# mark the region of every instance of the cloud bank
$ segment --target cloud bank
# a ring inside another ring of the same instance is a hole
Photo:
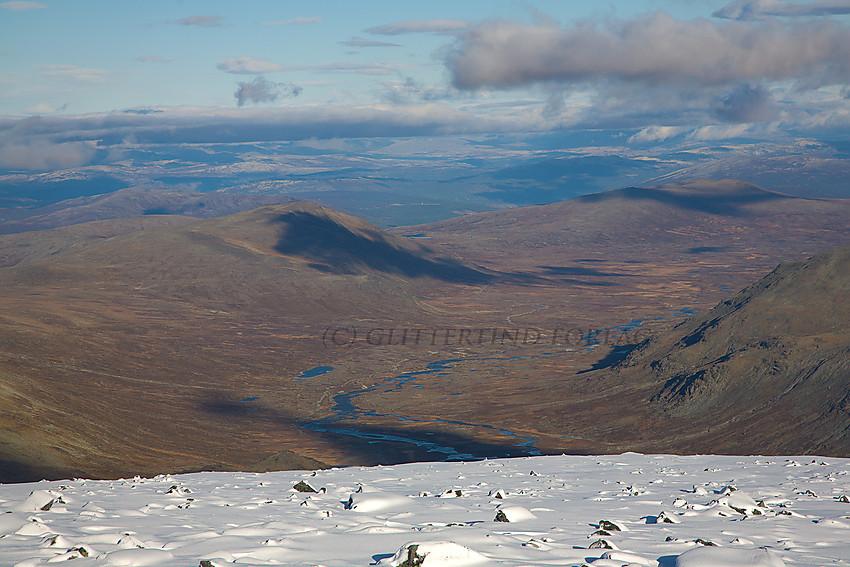
[[[528,121],[463,112],[441,104],[346,107],[295,107],[240,109],[212,108],[160,108],[141,111],[69,116],[35,116],[19,119],[0,119],[0,147],[8,148],[7,160],[15,161],[8,156],[22,154],[24,150],[15,146],[25,146],[30,148],[60,146],[62,150],[81,150],[85,148],[65,145],[85,143],[89,147],[105,148],[125,144],[228,143],[342,138],[434,136],[502,131],[520,131],[529,128]]]
[[[749,82],[790,80],[811,86],[850,83],[850,28],[832,21],[804,22],[791,25],[773,21],[756,24],[737,22],[715,22],[707,20],[680,21],[661,11],[626,21],[610,22],[602,26],[585,23],[566,28],[501,21],[483,23],[461,36],[446,61],[454,84],[460,89],[509,88],[539,83],[598,83],[612,80],[658,86],[718,86]]]
[[[776,112],[772,96],[756,87],[741,87],[721,96],[696,101],[687,94],[643,92],[636,98],[624,93],[610,92],[611,100],[583,107],[572,115],[549,117],[540,104],[469,107],[458,109],[447,104],[433,103],[362,106],[299,106],[248,108],[159,107],[74,116],[48,115],[0,119],[0,167],[11,170],[47,171],[88,165],[111,155],[120,155],[120,149],[150,145],[244,143],[324,139],[459,136],[499,132],[526,132],[565,129],[594,129],[635,130],[628,143],[653,144],[677,137],[692,140],[713,140],[742,136],[758,136],[769,131],[768,126],[729,123],[741,116],[765,111]],[[844,133],[850,128],[850,111],[837,111],[833,105],[823,104],[785,117],[788,129],[797,128],[799,132]],[[268,102],[265,86],[258,92],[242,92],[243,102],[247,104],[249,95]]]

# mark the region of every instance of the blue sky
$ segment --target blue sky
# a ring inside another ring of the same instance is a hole
[[[0,2],[0,49],[2,84],[0,114],[89,113],[148,106],[235,106],[237,85],[261,74],[267,81],[300,86],[299,104],[369,104],[382,101],[395,86],[414,83],[440,89],[449,81],[441,56],[467,22],[470,26],[489,19],[533,23],[547,18],[566,23],[589,18],[622,17],[660,8],[681,17],[700,16],[699,2],[621,2],[597,3],[574,1],[534,2],[492,1],[372,1],[364,3],[338,1],[296,2],[267,1],[227,2],[144,2],[144,8],[132,2],[48,0],[41,2]],[[442,19],[446,32],[382,33],[380,27],[401,22],[432,22],[438,30]],[[246,61],[244,76],[226,72],[226,61]],[[251,73],[252,68],[268,72]]]
[[[600,129],[622,131],[631,143],[652,143],[678,138],[717,139],[736,137],[840,136],[850,130],[850,0],[785,1],[781,0],[669,0],[590,2],[567,0],[343,1],[285,2],[152,1],[142,4],[119,1],[0,1],[0,161],[4,145],[18,150],[51,144],[161,141],[184,142],[316,137],[403,136],[531,131]]]

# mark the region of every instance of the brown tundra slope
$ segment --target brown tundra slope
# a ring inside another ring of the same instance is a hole
[[[767,276],[727,300],[637,347],[626,359],[613,367],[589,372],[588,377],[597,381],[598,394],[614,409],[618,396],[643,409],[623,416],[612,410],[606,419],[596,421],[596,433],[621,440],[631,449],[659,452],[759,454],[814,454],[850,457],[850,246],[844,246],[796,263],[781,264]]]
[[[386,463],[444,458],[443,447],[478,456],[544,453],[640,451],[849,454],[846,435],[846,252],[779,269],[732,299],[670,331],[683,314],[705,310],[769,273],[777,263],[799,260],[850,242],[850,200],[799,199],[769,192],[743,182],[695,180],[656,188],[631,188],[550,205],[468,216],[436,224],[382,231],[365,221],[308,203],[281,204],[203,221],[169,214],[78,224],[58,229],[0,236],[0,480],[36,480],[45,476],[122,476],[172,471]],[[658,335],[616,367],[626,349],[604,344],[590,351],[577,337],[594,329],[614,329],[634,322],[642,335]],[[514,344],[462,342],[460,331],[478,328],[549,333],[571,331],[572,340]],[[439,344],[369,344],[367,329],[450,329],[456,339]],[[358,330],[358,339],[349,343],[326,342],[328,329]],[[305,377],[319,367],[334,371]]]
[[[340,457],[330,442],[308,442],[299,424],[325,409],[331,396],[324,389],[296,378],[301,372],[347,355],[351,349],[330,352],[322,343],[322,331],[333,323],[387,325],[381,321],[416,320],[435,312],[419,302],[415,290],[428,285],[450,286],[483,285],[491,276],[409,240],[390,235],[361,220],[308,203],[297,201],[203,221],[164,216],[89,223],[42,232],[0,236],[0,481],[31,480],[49,476],[129,476],[173,470],[302,466],[313,467],[329,453],[336,463]],[[359,377],[338,371],[341,382]],[[262,396],[262,405],[248,403]]]

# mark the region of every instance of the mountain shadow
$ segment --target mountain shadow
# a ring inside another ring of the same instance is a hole
[[[416,427],[397,427],[364,423],[354,419],[299,421],[283,409],[267,405],[259,398],[245,402],[239,401],[222,391],[204,400],[199,400],[199,410],[204,414],[230,420],[249,430],[256,424],[279,424],[283,426],[300,426],[311,435],[339,449],[361,466],[390,465],[406,463],[519,457],[542,454],[532,445],[526,445],[513,438],[506,438],[504,442],[479,440],[471,432],[447,431],[424,423]]]
[[[81,472],[73,469],[58,467],[35,459],[31,462],[25,462],[21,459],[10,455],[6,455],[10,458],[4,458],[4,454],[0,454],[0,484],[13,483],[37,482],[43,479],[52,480],[56,480],[80,476]]]
[[[494,277],[456,260],[438,256],[425,248],[413,249],[393,240],[398,239],[372,227],[348,227],[327,216],[308,211],[292,211],[275,216],[270,222],[282,225],[284,231],[274,248],[278,253],[305,258],[314,269],[335,274],[356,274],[368,269],[390,274],[409,277],[430,277],[453,283],[481,283],[489,281]]]
[[[735,181],[717,181],[711,182],[703,181],[699,184],[695,181],[655,187],[632,187],[582,196],[575,199],[576,202],[599,203],[618,198],[631,201],[652,201],[682,209],[727,216],[737,216],[745,213],[741,208],[749,204],[793,198],[787,195],[766,190],[745,182]]]

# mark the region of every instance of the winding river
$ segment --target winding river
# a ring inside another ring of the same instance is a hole
[[[514,455],[538,455],[542,453],[534,446],[536,439],[518,434],[509,430],[485,424],[435,418],[424,419],[401,415],[380,413],[373,409],[364,409],[357,405],[357,399],[366,394],[378,391],[398,391],[405,387],[425,387],[417,381],[422,377],[435,374],[442,375],[450,374],[454,364],[467,361],[502,360],[521,358],[522,357],[478,357],[447,359],[428,363],[423,370],[401,373],[369,387],[338,394],[332,397],[334,404],[330,409],[330,415],[318,420],[302,423],[303,428],[321,433],[352,438],[374,443],[408,444],[416,448],[416,453],[427,453],[430,461],[439,455],[439,460],[468,460],[486,457],[507,456],[482,454],[480,450],[473,452],[455,444],[449,445],[432,439],[404,435],[397,433],[374,431],[343,423],[355,421],[362,417],[375,417],[415,423],[439,423],[491,430],[516,440],[513,452],[503,448],[503,453]],[[527,355],[537,357],[550,355],[555,353],[544,353],[537,355]],[[475,443],[465,443],[471,447]]]
[[[332,441],[360,451],[363,456],[373,456],[376,463],[389,464],[416,461],[445,461],[503,457],[540,455],[541,451],[536,446],[537,439],[514,431],[484,423],[473,423],[455,420],[382,413],[359,405],[359,398],[371,393],[399,391],[405,388],[425,388],[419,379],[431,375],[443,376],[452,374],[455,365],[462,362],[547,357],[558,352],[545,352],[537,354],[509,356],[488,356],[446,359],[427,363],[422,370],[401,373],[365,388],[359,388],[333,396],[329,415],[319,419],[299,423],[300,427],[314,432]],[[513,444],[491,444],[479,442],[455,434],[424,431],[420,428],[414,431],[385,429],[358,423],[362,418],[380,418],[385,420],[423,424],[447,424],[494,432],[513,440]],[[593,349],[603,342],[642,327],[646,319],[636,319],[626,323],[592,331],[582,337],[586,349]],[[298,383],[306,386],[309,379],[334,371],[334,366],[325,365],[306,370],[293,379]],[[673,312],[672,317],[686,317],[694,314],[692,310],[685,308]],[[255,401],[260,398],[245,398],[243,402]]]

